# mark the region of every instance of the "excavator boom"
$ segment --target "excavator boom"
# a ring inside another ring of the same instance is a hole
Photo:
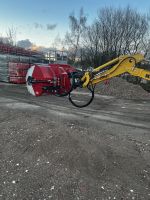
[[[94,69],[91,73],[89,72],[85,72],[84,76],[80,79],[83,81],[83,87],[87,87],[87,85],[92,84],[90,85],[98,84],[98,83],[106,80],[117,76],[126,73],[128,73],[133,76],[137,76],[146,80],[149,80],[150,82],[150,71],[143,69],[137,68],[137,64],[145,60],[143,55],[141,54],[134,54],[136,55],[127,56],[129,55],[121,56],[98,67]]]

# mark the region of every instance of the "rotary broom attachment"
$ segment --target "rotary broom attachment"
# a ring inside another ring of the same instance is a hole
[[[68,96],[70,101],[74,106],[79,107],[84,107],[90,104],[94,98],[94,91],[93,86],[87,86],[88,90],[92,94],[89,101],[89,93],[88,96],[88,100],[82,101],[75,100],[75,101],[72,99],[73,95],[73,91],[78,88],[82,88],[82,82],[81,80],[84,74],[84,72],[80,71],[78,71],[73,67],[69,65],[59,64],[51,64],[47,65],[35,65],[30,68],[27,73],[26,78],[27,88],[29,92],[30,93],[35,96],[49,95],[53,95],[61,97],[64,96]],[[76,92],[79,94],[76,96],[79,96],[80,92]],[[76,104],[79,103],[80,101],[80,104]]]

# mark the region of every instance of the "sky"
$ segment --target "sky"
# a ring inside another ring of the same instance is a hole
[[[73,12],[77,16],[81,7],[83,8],[88,20],[88,23],[90,23],[96,18],[98,10],[101,8],[109,6],[118,7],[125,7],[128,5],[142,13],[150,12],[150,0],[90,0],[0,0],[0,35],[5,36],[8,28],[14,27],[16,30],[16,34],[17,40],[22,40],[29,39],[33,43],[39,46],[43,46],[47,47],[51,46],[54,40],[59,37],[63,38],[67,30],[69,30],[69,20],[68,16]]]

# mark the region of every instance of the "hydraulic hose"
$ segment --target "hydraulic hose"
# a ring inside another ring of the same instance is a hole
[[[79,105],[74,102],[71,96],[71,93],[69,93],[68,97],[69,95],[69,100],[75,107],[82,108],[87,106],[93,101],[94,97],[94,95],[95,85],[93,86],[89,86],[87,87],[91,93],[91,97],[89,101],[86,103],[82,105]]]

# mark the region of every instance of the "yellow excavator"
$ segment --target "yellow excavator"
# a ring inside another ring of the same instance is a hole
[[[69,90],[67,90],[62,94],[59,92],[61,87],[61,80],[62,80],[59,76],[59,88],[58,86],[55,79],[55,88],[53,83],[51,86],[48,86],[49,82],[42,79],[38,80],[38,78],[32,76],[27,75],[27,85],[29,86],[39,84],[45,84],[44,86],[40,85],[42,88],[42,90],[49,91],[53,91],[53,95],[54,94],[58,96],[69,96],[69,99],[72,104],[77,107],[83,107],[87,106],[91,103],[94,98],[94,95],[95,85],[98,84],[103,81],[108,80],[114,77],[119,76],[126,74],[137,78],[138,82],[143,88],[149,92],[150,92],[150,70],[146,69],[147,68],[140,67],[140,64],[146,62],[145,57],[141,54],[135,54],[131,55],[123,55],[104,64],[98,67],[97,67],[91,71],[72,71],[67,73],[68,78],[69,80],[70,86]],[[89,101],[83,105],[78,105],[72,98],[72,91],[78,88],[88,88],[92,95]],[[45,68],[43,68],[39,69],[39,67],[38,66],[38,75],[39,77],[39,72]],[[62,87],[66,87],[64,83]],[[30,70],[33,72],[33,69]],[[36,87],[39,88],[39,85]]]

